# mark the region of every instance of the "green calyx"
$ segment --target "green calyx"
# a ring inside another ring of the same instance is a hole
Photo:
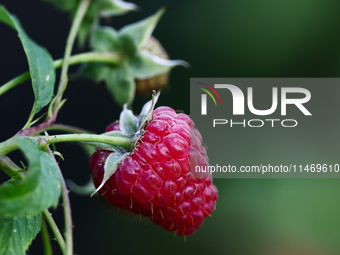
[[[97,52],[118,51],[125,57],[120,65],[111,65],[95,63],[88,64],[84,70],[83,75],[97,81],[105,81],[107,87],[117,102],[122,106],[125,104],[131,105],[133,101],[136,90],[136,80],[147,79],[160,75],[168,73],[175,66],[180,65],[188,67],[187,62],[180,60],[168,60],[166,55],[159,56],[148,48],[147,45],[152,39],[152,34],[158,22],[165,11],[164,7],[151,16],[138,22],[128,25],[117,31],[111,27],[97,26],[92,33],[90,40],[90,46]]]

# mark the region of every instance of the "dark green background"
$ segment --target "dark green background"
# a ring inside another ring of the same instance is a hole
[[[170,8],[158,25],[155,34],[173,59],[179,58],[188,61],[192,67],[189,71],[179,67],[173,70],[169,86],[165,88],[158,105],[168,105],[189,114],[189,77],[339,77],[340,73],[340,2],[328,0],[263,0],[203,1],[199,0],[153,1],[135,1],[143,11],[115,18],[110,21],[117,28],[146,17],[165,5]],[[74,223],[75,254],[253,254],[257,255],[306,254],[339,254],[340,220],[340,181],[335,179],[221,179],[215,181],[219,191],[217,210],[205,222],[200,230],[184,242],[183,238],[166,231],[146,219],[119,213],[104,201],[98,198],[81,197],[71,194]],[[105,89],[86,81],[71,81],[65,96],[68,100],[58,117],[58,122],[75,125],[101,133],[107,124],[118,118],[119,110]],[[55,59],[62,57],[65,43],[70,24],[68,15],[55,10],[48,4],[35,0],[0,0],[11,12],[17,14],[30,37],[47,48]],[[4,140],[17,132],[25,123],[33,102],[30,84],[26,83],[9,92],[0,98],[0,139]],[[0,23],[0,84],[27,70],[27,63],[21,46],[16,34]],[[64,156],[66,161],[60,163],[65,176],[83,185],[91,177],[88,159],[76,145],[67,144],[56,147]],[[42,254],[39,235],[30,250],[30,254]],[[138,113],[145,99],[138,99],[134,107]],[[13,153],[12,158],[20,159],[20,153]],[[237,155],[246,159],[254,155]],[[54,214],[61,214],[60,207]],[[61,216],[58,221],[63,224]],[[57,246],[55,254],[59,254]]]

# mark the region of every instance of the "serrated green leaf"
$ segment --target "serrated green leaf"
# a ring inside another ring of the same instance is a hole
[[[57,205],[61,191],[61,181],[58,167],[48,153],[41,150],[37,142],[28,138],[19,138],[17,143],[27,159],[29,163],[26,177],[22,180],[11,186],[5,185],[0,187],[0,214],[10,217],[28,215],[34,215],[49,207]]]
[[[135,77],[139,79],[145,79],[159,75],[165,73],[169,71],[174,67],[180,65],[187,67],[190,65],[186,62],[182,60],[170,60],[161,58],[155,55],[149,51],[147,50],[141,50],[135,60],[131,64]]]
[[[49,103],[53,95],[54,86],[55,78],[55,71],[52,58],[46,50],[30,39],[22,27],[19,20],[14,16],[9,13],[3,6],[0,6],[0,21],[8,25],[18,32],[20,39],[27,57],[29,66],[32,83],[33,91],[34,89],[35,100],[34,104],[35,108],[35,113],[37,113],[45,106]]]
[[[79,31],[78,38],[80,46],[83,46],[90,31],[94,25],[98,24],[99,17],[110,17],[124,14],[128,12],[137,10],[139,8],[135,4],[119,0],[95,0],[90,3],[88,10],[85,15]],[[80,0],[43,0],[50,3],[63,10],[70,12],[73,17],[77,10]]]
[[[103,179],[101,183],[97,188],[92,194],[92,195],[100,190],[104,185],[109,178],[115,173],[117,169],[119,164],[129,155],[129,152],[125,153],[123,153],[120,151],[116,151],[109,154],[109,155],[106,159],[104,166],[104,174]]]
[[[135,46],[139,49],[140,49],[146,44],[155,28],[159,20],[164,13],[166,8],[162,8],[157,12],[153,15],[145,19],[135,23],[127,25],[120,30],[120,37],[126,37],[131,39]]]
[[[28,247],[40,231],[42,221],[40,215],[28,216],[26,215],[18,217],[11,218],[7,218],[1,215],[0,216],[0,254],[5,255],[25,255]]]

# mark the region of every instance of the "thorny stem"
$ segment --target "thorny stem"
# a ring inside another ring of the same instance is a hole
[[[71,56],[70,55],[69,61],[69,65],[75,65],[83,63],[94,62],[104,63],[111,64],[119,64],[122,62],[123,56],[118,52],[88,52],[86,53],[79,54]],[[0,87],[0,96],[16,86],[24,82],[29,79],[30,79],[30,72],[28,71],[14,78],[1,86]],[[56,69],[61,68],[63,63],[63,59],[59,59],[54,61],[54,68]]]
[[[60,232],[58,227],[55,222],[52,216],[48,210],[46,208],[43,212],[43,214],[51,229],[53,233],[55,238],[64,254],[65,246],[66,248],[65,242]]]
[[[65,180],[58,164],[55,159],[53,154],[49,147],[47,147],[49,153],[51,157],[55,163],[58,168],[61,177],[62,191],[62,196],[64,212],[65,228],[65,249],[63,250],[65,255],[73,255],[73,229],[72,218],[70,201],[68,196],[69,192],[66,185]]]

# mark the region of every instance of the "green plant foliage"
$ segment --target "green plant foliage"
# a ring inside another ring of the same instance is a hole
[[[90,5],[86,13],[82,23],[79,30],[78,37],[79,42],[80,46],[83,46],[90,31],[93,25],[98,23],[100,17],[110,17],[124,14],[130,11],[136,10],[139,8],[134,4],[119,0],[94,0],[96,1],[91,1]],[[48,2],[63,10],[70,12],[73,17],[77,10],[80,0],[45,0],[43,1]]]
[[[178,60],[164,60],[147,50],[143,49],[149,39],[159,20],[165,11],[164,7],[153,15],[141,21],[125,26],[119,31],[109,27],[97,26],[94,31],[91,37],[90,44],[95,51],[102,52],[117,51],[122,53],[125,57],[123,63],[118,66],[93,63],[88,64],[84,71],[83,75],[98,81],[105,81],[109,90],[119,105],[126,104],[130,105],[134,99],[135,89],[135,78],[140,78],[144,79],[168,72],[173,67],[179,65],[186,65],[186,62]]]
[[[61,181],[58,167],[48,153],[44,151],[42,151],[37,142],[29,138],[20,138],[17,142],[29,163],[27,174],[23,180],[10,183],[0,186],[0,214],[10,217],[28,215],[34,215],[49,207],[57,205],[61,191]]]
[[[130,153],[145,132],[144,128],[151,119],[153,108],[159,94],[153,92],[153,99],[145,105],[138,118],[129,110],[135,97],[137,79],[150,79],[158,75],[166,77],[171,68],[177,65],[185,65],[185,61],[176,61],[170,60],[161,45],[152,36],[153,31],[165,11],[164,7],[150,17],[124,27],[119,32],[112,28],[99,25],[100,19],[124,14],[130,11],[139,9],[136,5],[122,0],[42,0],[68,13],[73,19],[64,52],[64,58],[54,61],[48,51],[32,40],[26,33],[18,18],[10,13],[4,6],[0,5],[0,21],[15,31],[19,38],[26,54],[29,70],[3,84],[0,89],[0,96],[6,92],[31,78],[32,86],[35,98],[32,110],[26,124],[12,136],[0,142],[0,170],[9,176],[4,183],[0,184],[0,255],[25,255],[30,245],[43,226],[42,237],[46,254],[52,254],[52,248],[47,228],[42,220],[42,213],[60,248],[61,253],[65,255],[74,255],[73,240],[73,224],[68,187],[78,194],[96,193],[115,172],[120,164]],[[105,81],[108,89],[118,104],[124,106],[124,110],[120,117],[119,131],[106,132],[101,135],[96,135],[82,128],[58,123],[56,118],[66,99],[62,97],[67,85],[69,66],[82,64],[82,75],[97,81]],[[60,142],[81,142],[83,148],[90,157],[98,149],[111,151],[103,163],[104,171],[102,183],[96,188],[92,182],[88,185],[79,186],[70,181],[66,187],[63,175],[55,159],[55,154],[63,159],[62,153],[55,150],[54,143]],[[60,228],[49,212],[58,205],[60,198],[64,209],[64,226]],[[82,48],[90,37],[90,46],[94,52],[83,52],[71,56],[76,38]],[[19,149],[26,161],[18,165],[14,162],[20,160],[10,153]],[[56,82],[56,69],[62,67],[59,88]],[[50,36],[55,36],[56,31],[52,29]],[[53,99],[53,93],[58,90],[58,94]],[[35,252],[32,245],[29,252]],[[50,146],[54,146],[54,151],[50,151]],[[59,132],[65,132],[70,134],[59,134]],[[158,56],[157,52],[165,53]],[[34,117],[39,112],[40,117]],[[46,112],[40,113],[43,108]]]
[[[30,39],[22,27],[19,20],[14,16],[9,13],[3,6],[0,6],[0,21],[8,25],[16,31],[17,31],[27,57],[30,71],[30,75],[32,80],[32,86],[34,91],[35,99],[33,112],[37,113],[45,106],[49,103],[53,95],[54,84],[55,80],[55,71],[52,58],[48,52],[43,48]]]
[[[39,232],[41,227],[42,220],[40,215],[29,216],[25,215],[20,217],[8,218],[0,215],[0,254],[5,255],[25,255],[28,247]]]

